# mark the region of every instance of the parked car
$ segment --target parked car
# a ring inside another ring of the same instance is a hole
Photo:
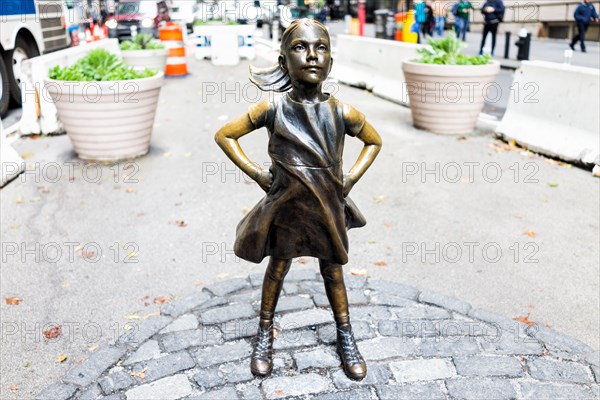
[[[140,33],[151,34],[155,37],[158,37],[158,27],[161,22],[170,20],[170,1],[142,0],[122,0],[116,5],[114,16],[106,22],[110,38],[117,38],[121,41],[126,40],[130,40],[135,33]]]

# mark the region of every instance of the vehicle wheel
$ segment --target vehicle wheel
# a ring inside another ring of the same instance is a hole
[[[0,118],[5,117],[7,113],[9,104],[10,96],[8,77],[3,58],[0,56]]]
[[[22,64],[25,60],[39,55],[39,52],[35,46],[31,46],[21,37],[17,37],[14,49],[5,52],[5,56],[4,61],[6,65],[7,73],[9,82],[11,99],[16,106],[21,106],[21,92],[20,85],[22,72],[21,71]]]

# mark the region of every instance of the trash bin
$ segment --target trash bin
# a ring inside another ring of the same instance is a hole
[[[518,47],[517,60],[529,60],[530,47],[531,39],[531,33],[528,32],[527,29],[524,28],[519,31],[519,38],[515,44]]]
[[[387,17],[389,13],[389,10],[385,9],[374,10],[375,18],[375,37],[378,38],[384,39],[387,37],[386,33],[386,29]]]

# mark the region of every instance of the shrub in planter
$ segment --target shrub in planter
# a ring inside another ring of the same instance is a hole
[[[473,132],[479,113],[483,110],[486,94],[494,92],[493,82],[500,68],[499,63],[490,60],[489,56],[469,56],[462,54],[464,45],[452,31],[446,38],[428,41],[429,47],[419,50],[420,59],[411,61],[404,61],[403,67],[413,120],[415,127],[442,134],[461,134]]]
[[[149,34],[139,34],[132,39],[121,43],[120,47],[124,63],[137,69],[142,69],[149,68],[164,72],[167,60],[168,51],[163,44],[156,40]]]
[[[49,72],[49,79],[45,79],[45,90],[51,96],[57,109],[58,115],[79,157],[90,160],[117,160],[131,158],[148,153],[159,93],[164,80],[164,72],[147,69],[139,72],[125,65],[117,56],[100,48],[92,51],[73,65],[67,67],[55,66]]]

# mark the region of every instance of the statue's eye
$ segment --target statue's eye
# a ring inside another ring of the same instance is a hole
[[[297,44],[292,48],[296,51],[301,51],[305,49],[304,45],[300,44]]]
[[[318,50],[322,51],[326,51],[328,49],[326,45],[322,44],[318,46]]]

